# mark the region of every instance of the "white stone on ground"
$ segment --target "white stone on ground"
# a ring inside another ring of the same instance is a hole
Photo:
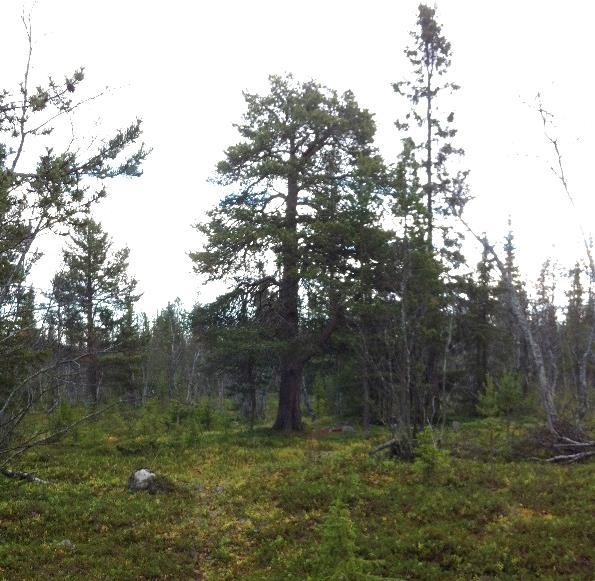
[[[136,471],[132,474],[129,480],[129,488],[132,490],[145,490],[149,488],[156,477],[154,473],[148,470],[143,468]]]

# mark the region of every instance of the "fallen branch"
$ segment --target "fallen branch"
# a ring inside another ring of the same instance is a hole
[[[0,466],[0,474],[4,475],[5,477],[10,478],[29,481],[39,484],[48,484],[48,481],[42,479],[28,472],[16,471],[9,470]]]
[[[553,444],[554,447],[559,448],[589,448],[595,446],[595,442],[574,442],[567,442],[557,443]]]
[[[562,437],[562,441],[563,440],[570,445],[580,447],[586,447],[595,446],[595,441],[581,442],[573,440],[567,437]]]
[[[546,462],[553,463],[564,463],[566,464],[570,463],[574,463],[586,459],[595,455],[595,451],[586,451],[573,454],[564,454],[553,457],[545,460]]]

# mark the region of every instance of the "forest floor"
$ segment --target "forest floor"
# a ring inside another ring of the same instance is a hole
[[[330,434],[314,429],[304,436],[281,437],[259,427],[252,432],[206,410],[149,409],[110,412],[54,443],[30,451],[15,468],[27,469],[50,482],[45,485],[0,478],[0,580],[58,579],[271,579],[276,580],[299,579],[593,579],[595,562],[594,463],[564,466],[516,458],[526,426],[493,420],[462,422],[458,430],[448,430],[443,439],[444,453],[427,453],[411,464],[368,454],[383,439],[381,431],[366,440],[359,432]],[[173,489],[153,494],[127,490],[127,479],[133,470],[145,467],[170,480]]]

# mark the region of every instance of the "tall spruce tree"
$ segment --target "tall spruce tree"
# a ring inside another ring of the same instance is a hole
[[[468,348],[470,352],[469,373],[472,384],[472,392],[475,398],[485,388],[489,373],[489,357],[494,337],[493,319],[496,308],[495,290],[492,285],[492,277],[493,265],[489,259],[487,251],[484,247],[481,258],[477,266],[477,280],[469,279],[467,292],[468,298],[468,308],[466,320],[466,329],[469,339]]]
[[[515,237],[510,216],[508,222],[508,230],[504,243],[504,259],[503,264],[504,270],[500,274],[500,278],[496,292],[498,299],[498,306],[495,322],[498,328],[499,339],[494,345],[500,365],[500,372],[511,371],[521,376],[523,380],[525,391],[529,389],[530,361],[529,348],[526,337],[514,312],[512,292],[517,293],[519,301],[519,305],[528,318],[528,297],[521,278],[517,264]]]
[[[427,242],[427,224],[423,193],[419,172],[421,167],[416,157],[416,147],[412,138],[403,138],[403,149],[394,172],[392,183],[391,210],[401,236],[394,239],[394,280],[387,287],[386,303],[393,303],[394,318],[392,334],[395,342],[394,353],[387,355],[390,369],[397,370],[398,380],[392,380],[395,397],[393,424],[398,424],[398,438],[404,441],[405,448],[413,432],[423,426],[430,419],[429,406],[438,394],[438,355],[441,344],[441,330],[444,325],[445,287],[441,277],[444,269],[435,256],[433,248],[429,248]]]
[[[127,274],[129,250],[125,248],[114,251],[108,234],[104,232],[100,224],[91,218],[86,218],[77,223],[70,238],[70,244],[63,252],[64,268],[53,278],[53,294],[56,302],[64,311],[70,327],[68,335],[78,349],[86,355],[87,392],[92,401],[97,402],[99,398],[100,376],[100,352],[109,346],[114,331],[119,320],[126,317],[132,303],[140,297],[134,294],[137,282]]]
[[[446,394],[446,374],[455,313],[460,302],[461,280],[451,269],[460,266],[464,259],[460,251],[460,234],[449,216],[460,215],[468,198],[465,180],[467,172],[458,169],[454,160],[464,152],[452,143],[457,132],[453,125],[454,113],[449,110],[443,111],[446,96],[459,88],[447,79],[451,60],[451,47],[435,17],[435,10],[421,4],[418,10],[417,27],[411,32],[412,44],[404,51],[413,71],[413,78],[392,84],[396,93],[406,98],[410,107],[404,119],[396,122],[397,128],[405,133],[403,152],[399,166],[406,168],[404,179],[396,180],[394,212],[404,233],[403,244],[400,244],[401,280],[396,282],[401,299],[400,306],[403,379],[410,388],[402,390],[402,399],[409,410],[402,409],[401,422],[404,426],[425,424],[440,399]]]
[[[247,109],[242,123],[236,126],[243,140],[227,150],[226,157],[217,167],[219,183],[233,189],[210,214],[210,220],[198,228],[206,237],[205,250],[192,254],[198,272],[205,274],[212,280],[226,278],[235,284],[257,289],[276,288],[276,337],[282,344],[279,367],[279,404],[274,429],[289,431],[303,429],[300,407],[300,395],[305,364],[335,330],[341,317],[342,303],[335,284],[325,284],[327,308],[315,331],[304,327],[301,298],[325,272],[326,282],[340,280],[342,267],[336,257],[346,251],[345,240],[339,235],[332,242],[328,232],[334,222],[331,210],[320,203],[322,198],[339,207],[354,177],[376,163],[372,146],[375,127],[371,114],[358,106],[351,91],[341,95],[314,82],[298,83],[291,77],[271,76],[269,93],[263,96],[245,93]],[[324,252],[329,259],[323,267],[320,258]]]
[[[451,63],[451,43],[442,35],[442,29],[436,18],[435,10],[420,3],[418,10],[417,28],[411,32],[412,43],[404,52],[413,69],[413,79],[401,81],[393,84],[394,91],[408,100],[411,107],[404,120],[396,122],[397,127],[408,132],[416,149],[423,157],[421,163],[425,177],[419,184],[425,199],[426,240],[429,250],[433,249],[436,225],[436,216],[460,212],[467,201],[465,182],[467,172],[453,168],[452,158],[463,154],[463,150],[453,145],[452,140],[458,131],[453,126],[454,112],[441,112],[441,97],[460,88],[446,79]],[[454,260],[461,258],[456,251],[456,239],[451,239],[447,224],[437,223],[442,229],[444,246],[441,252]]]

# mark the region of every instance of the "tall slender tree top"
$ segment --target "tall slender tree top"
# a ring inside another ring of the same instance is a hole
[[[420,185],[419,197],[425,197],[426,239],[429,250],[434,248],[434,227],[441,227],[444,243],[441,252],[454,262],[462,259],[456,250],[458,243],[447,231],[452,227],[442,222],[436,223],[435,215],[447,215],[460,213],[468,199],[468,194],[465,181],[468,172],[452,166],[448,160],[464,153],[462,149],[454,146],[452,141],[457,132],[453,124],[455,114],[451,111],[446,113],[440,111],[442,94],[458,90],[459,86],[442,78],[448,73],[451,62],[451,45],[442,33],[442,29],[436,20],[435,10],[423,4],[419,6],[417,28],[411,32],[412,44],[404,50],[413,70],[413,78],[394,83],[393,87],[396,93],[406,98],[412,106],[404,119],[396,122],[397,129],[407,132],[415,151],[423,156],[420,165],[425,171],[425,180]]]

